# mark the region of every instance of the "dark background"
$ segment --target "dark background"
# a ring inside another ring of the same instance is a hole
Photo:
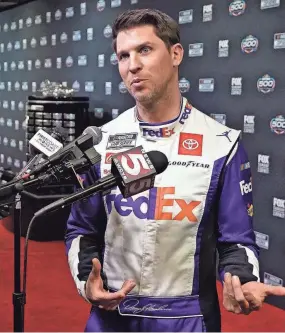
[[[76,96],[88,96],[90,100],[90,123],[98,126],[116,116],[117,112],[122,112],[133,105],[133,100],[119,85],[121,81],[116,64],[112,64],[110,59],[112,55],[111,38],[104,35],[104,29],[113,22],[117,14],[128,8],[154,7],[163,10],[178,21],[180,11],[193,9],[193,22],[180,24],[182,41],[185,51],[185,55],[180,72],[180,78],[186,79],[186,88],[189,83],[191,88],[184,92],[182,84],[180,89],[194,106],[209,115],[221,114],[227,125],[243,131],[242,136],[251,164],[253,176],[254,208],[254,229],[269,239],[269,249],[261,248],[261,277],[269,276],[269,283],[283,283],[285,276],[285,252],[284,189],[285,175],[284,154],[285,150],[284,135],[271,131],[270,120],[278,115],[284,115],[285,68],[284,63],[285,49],[273,49],[274,33],[285,33],[285,1],[281,0],[279,7],[261,10],[261,0],[246,1],[246,8],[243,14],[236,16],[230,15],[229,8],[231,1],[219,0],[202,0],[198,1],[176,0],[174,6],[172,1],[158,0],[85,1],[65,0],[40,0],[0,13],[0,159],[0,165],[5,167],[9,166],[15,171],[20,170],[25,162],[25,129],[21,127],[25,117],[25,104],[29,95],[41,93],[32,89],[32,83],[36,82],[38,91],[42,82],[47,79],[58,82],[66,82],[69,87],[76,87],[76,83],[81,84]],[[273,92],[265,94],[257,90],[257,80],[266,74],[275,79],[275,88]],[[256,37],[259,43],[257,51],[248,54],[241,51],[241,41],[250,34]],[[214,92],[199,92],[199,82],[200,78],[214,78]],[[258,154],[268,155],[270,163],[268,174],[258,172]],[[195,57],[188,57],[189,44],[203,43],[203,56]],[[231,95],[231,78],[242,78],[242,95]],[[220,40],[229,40],[229,57],[218,57],[218,45]],[[254,133],[244,132],[244,115],[254,116]],[[203,22],[203,6],[212,4],[213,16],[211,21]],[[273,198],[281,199],[281,217],[273,216]],[[285,309],[285,298],[268,299],[269,302]],[[87,56],[87,66],[78,66],[78,56]],[[85,81],[91,81],[94,85],[94,92],[85,91]],[[73,32],[80,30],[81,40],[73,42]],[[93,28],[93,40],[87,40],[87,28]],[[104,67],[98,67],[98,55],[104,55]],[[64,44],[59,40],[64,31],[69,39]],[[106,94],[106,82],[111,82],[111,94]],[[69,67],[65,60],[69,57],[73,57],[73,66]],[[56,45],[52,46],[50,37],[56,33]],[[55,19],[56,10],[61,10],[62,15],[61,19]],[[51,68],[45,68],[45,59],[51,59]],[[46,12],[51,12],[51,23],[46,22]],[[42,47],[40,43],[42,37],[46,37],[48,43]],[[68,13],[74,12],[73,17],[66,17],[66,9],[71,7]],[[57,60],[62,57],[62,68],[57,68]],[[36,15],[41,15],[41,23],[35,24]],[[41,68],[35,68],[36,59],[41,61]],[[86,15],[81,10],[81,4],[86,4]],[[38,44],[32,48],[31,41],[34,37]],[[23,39],[27,39],[27,48],[23,50]],[[19,61],[23,61],[24,69],[18,69]],[[15,49],[16,41],[20,41],[20,49]],[[23,18],[23,27],[19,30],[19,22]],[[16,92],[15,85],[19,81],[20,89]],[[30,17],[32,22],[30,27],[26,21]],[[32,68],[28,67],[28,60],[32,60]],[[6,48],[12,42],[12,51]],[[8,91],[8,82],[11,82],[11,91]],[[28,90],[23,86],[23,82],[27,82]],[[14,61],[17,69],[12,70]]]

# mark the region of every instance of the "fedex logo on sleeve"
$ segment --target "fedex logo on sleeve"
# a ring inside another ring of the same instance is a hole
[[[168,220],[192,222],[193,223],[198,222],[200,214],[198,212],[200,207],[201,201],[189,201],[175,197],[175,187],[161,187],[157,188],[152,188],[149,192],[149,197],[142,195],[135,198],[133,197],[125,198],[120,194],[107,194],[106,199],[107,208],[109,215],[113,209],[122,216],[129,216],[132,214],[139,219],[158,220]]]
[[[245,180],[240,181],[239,183],[242,196],[244,195],[252,192],[252,182],[250,178],[250,180],[247,184],[245,181]]]

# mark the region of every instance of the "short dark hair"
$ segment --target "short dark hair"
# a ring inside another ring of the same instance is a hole
[[[128,10],[120,14],[116,19],[112,27],[113,47],[116,53],[117,46],[116,43],[117,37],[119,32],[133,27],[145,25],[150,25],[154,26],[156,34],[161,40],[163,40],[168,49],[173,45],[180,42],[180,33],[178,23],[172,18],[166,14],[156,9],[150,9],[140,9]]]

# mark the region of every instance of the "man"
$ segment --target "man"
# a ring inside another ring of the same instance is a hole
[[[102,162],[83,177],[85,186],[89,186],[110,171],[110,155],[142,144],[146,151],[159,150],[168,157],[169,165],[164,172],[156,176],[154,188],[129,198],[123,198],[117,187],[105,196],[99,194],[74,204],[67,225],[66,243],[70,268],[79,292],[93,306],[85,331],[200,331],[217,331],[221,330],[219,306],[216,289],[216,249],[219,254],[219,272],[224,285],[223,304],[231,312],[247,314],[260,308],[267,295],[285,295],[285,288],[265,285],[259,282],[258,252],[252,227],[252,184],[249,161],[239,138],[240,132],[222,125],[193,107],[180,95],[178,68],[184,56],[177,23],[163,12],[151,9],[139,9],[125,12],[118,17],[113,26],[114,49],[117,55],[120,74],[136,105],[103,127],[105,137],[95,148],[102,156]]]

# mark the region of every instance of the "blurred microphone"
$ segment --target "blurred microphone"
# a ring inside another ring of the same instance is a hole
[[[35,177],[33,174],[30,178],[28,174],[24,174],[21,178],[15,179],[1,186],[0,187],[0,201],[4,196],[4,198],[23,191],[31,186],[35,186],[38,188],[44,185],[47,185],[51,183],[59,183],[63,180],[73,182],[71,183],[76,184],[83,188],[82,184],[78,177],[78,173],[83,173],[90,168],[90,164],[86,158],[82,158],[80,159],[63,161],[59,164],[52,167],[48,170]]]
[[[38,186],[46,185],[52,183],[56,183],[54,182],[60,183],[61,180],[70,181],[74,184],[76,184],[83,188],[82,182],[78,179],[78,174],[81,174],[89,170],[91,166],[89,162],[86,158],[81,158],[79,159],[63,161],[61,163],[50,168],[45,172],[35,177],[33,176],[28,180],[24,180],[19,184],[15,188],[16,191],[23,190],[31,186]],[[101,159],[101,156],[99,155],[98,159]],[[1,187],[0,189],[0,198],[1,196]]]
[[[22,176],[28,173],[33,169],[40,163],[46,161],[47,157],[50,157],[61,149],[62,149],[63,145],[66,141],[68,135],[67,130],[61,127],[55,127],[50,134],[45,131],[41,129],[35,134],[29,142],[29,151],[28,155],[29,159],[26,166],[17,174],[15,180],[18,180],[22,178]]]
[[[97,152],[94,147],[96,145],[102,140],[102,133],[99,127],[91,126],[86,128],[80,136],[62,148],[59,148],[57,153],[53,153],[47,160],[40,164],[34,169],[29,172],[29,176],[33,175],[35,176],[48,170],[53,166],[58,165],[64,161],[70,161],[85,158],[87,163],[91,166],[101,160],[101,156]],[[52,141],[50,147],[54,147],[53,143]]]
[[[28,147],[29,152],[28,154],[30,158],[36,156],[34,155],[41,154],[43,157],[44,151],[42,150],[47,148],[44,146],[48,146],[48,151],[46,156],[51,156],[52,154],[57,152],[59,150],[53,150],[52,147],[53,146],[55,141],[52,140],[52,138],[55,139],[60,147],[59,149],[62,148],[65,143],[67,139],[68,133],[66,129],[62,127],[54,127],[51,132],[46,130],[45,131],[41,129],[35,134],[29,142],[29,149]],[[40,138],[39,134],[41,134]]]
[[[94,193],[101,192],[104,194],[108,193],[114,186],[119,186],[124,198],[140,193],[153,187],[154,185],[155,176],[163,172],[168,167],[168,159],[162,152],[156,151],[145,152],[141,145],[132,149],[113,155],[112,159],[111,174],[97,180],[95,184],[85,189],[81,189],[76,193],[69,195],[50,204],[37,211],[34,215],[37,216],[51,212],[71,204],[74,202],[88,197]]]
[[[6,183],[10,181],[14,178],[16,174],[9,168],[3,168],[1,165],[0,170],[0,184],[2,184]]]
[[[0,198],[20,192],[31,186],[39,186],[63,180],[69,180],[83,188],[81,183],[78,179],[77,173],[82,173],[88,170],[93,165],[101,161],[101,156],[93,146],[97,144],[102,140],[102,133],[100,129],[94,126],[92,126],[85,129],[82,135],[64,147],[61,146],[63,145],[45,132],[40,130],[33,138],[32,144],[40,150],[52,156],[35,166],[34,165],[35,161],[33,160],[40,158],[36,155],[27,165],[14,180],[0,187]],[[58,154],[54,152],[58,150]]]

